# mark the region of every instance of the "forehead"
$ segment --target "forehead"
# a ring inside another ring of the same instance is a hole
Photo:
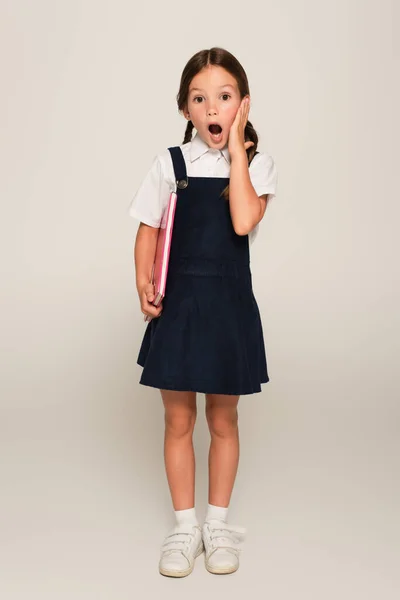
[[[225,69],[219,66],[209,65],[197,74],[193,78],[189,86],[189,91],[196,91],[215,90],[226,87],[233,91],[238,91],[238,86],[235,78]]]

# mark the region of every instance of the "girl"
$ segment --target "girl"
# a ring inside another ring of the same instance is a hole
[[[238,408],[239,396],[261,392],[261,384],[269,381],[260,314],[253,292],[249,256],[249,239],[253,241],[270,197],[276,195],[276,168],[270,155],[257,151],[258,136],[248,119],[250,104],[248,79],[244,70],[232,53],[220,48],[198,51],[188,62],[182,73],[177,102],[179,111],[188,121],[182,145],[169,148],[155,157],[152,167],[133,199],[128,213],[140,221],[134,249],[137,288],[143,314],[152,317],[146,329],[137,361],[143,368],[140,383],[160,389],[165,412],[164,456],[166,472],[177,523],[162,544],[159,571],[165,575],[181,577],[192,572],[195,558],[205,549],[206,569],[213,573],[232,573],[239,567],[238,554],[246,530],[227,524],[227,514],[239,461]],[[210,432],[208,509],[204,525],[200,526],[195,513],[195,461],[192,438],[197,412],[196,391],[206,396],[206,417]],[[172,239],[166,294],[162,305],[157,308],[153,305],[154,289],[150,282],[161,215],[172,190],[178,195]]]

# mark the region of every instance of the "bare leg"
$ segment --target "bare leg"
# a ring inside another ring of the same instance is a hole
[[[228,507],[230,500],[236,476],[239,459],[239,439],[237,406],[240,396],[206,394],[206,416],[211,436],[211,441],[209,453],[209,503],[217,506]]]
[[[194,507],[195,497],[195,460],[193,444],[193,432],[197,414],[196,393],[165,390],[160,390],[165,410],[165,423],[164,456],[166,472],[174,510],[182,510]]]

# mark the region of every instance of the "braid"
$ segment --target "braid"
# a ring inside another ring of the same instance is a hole
[[[258,142],[258,136],[253,126],[250,121],[247,121],[244,134],[245,141],[252,141],[254,145],[249,147],[246,151],[248,159],[249,166],[257,150]],[[224,188],[222,194],[226,200],[229,200],[229,185]]]
[[[258,144],[258,136],[252,124],[248,120],[244,132],[245,141],[252,141],[254,145],[247,149],[248,163],[250,164],[257,150]]]
[[[191,141],[192,137],[192,133],[194,128],[192,121],[188,121],[187,127],[186,128],[184,137],[183,144],[185,144],[190,141]]]

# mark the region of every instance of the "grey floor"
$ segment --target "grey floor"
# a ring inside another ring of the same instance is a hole
[[[302,381],[302,395],[295,398],[269,384],[260,395],[240,400],[241,461],[230,511],[230,522],[247,527],[248,533],[237,574],[216,577],[204,569],[204,556],[198,557],[194,572],[182,581],[162,577],[157,570],[159,546],[172,521],[171,509],[162,462],[162,409],[156,391],[144,388],[138,403],[137,387],[113,398],[67,387],[56,397],[49,395],[49,383],[39,383],[17,401],[3,406],[1,418],[2,439],[1,483],[0,594],[3,599],[109,600],[139,598],[201,598],[222,595],[232,598],[252,597],[279,600],[395,599],[399,597],[399,525],[398,438],[397,405],[374,403],[373,383],[369,383],[370,397],[361,396],[331,393],[318,394],[318,384]],[[202,519],[207,501],[207,458],[208,436],[204,416],[204,396],[199,396],[195,441],[197,456],[197,507]]]

